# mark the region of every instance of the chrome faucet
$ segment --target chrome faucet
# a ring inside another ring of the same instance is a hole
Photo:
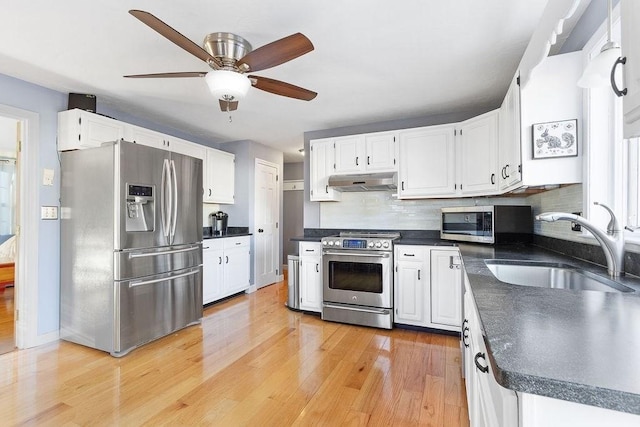
[[[572,221],[577,223],[589,230],[597,240],[604,251],[607,263],[608,274],[612,277],[618,277],[624,274],[624,254],[625,246],[624,231],[620,227],[614,212],[608,206],[594,201],[594,205],[598,205],[604,208],[609,212],[611,219],[607,227],[606,233],[598,228],[595,224],[578,215],[560,212],[548,212],[537,215],[535,220],[550,222],[561,220]]]

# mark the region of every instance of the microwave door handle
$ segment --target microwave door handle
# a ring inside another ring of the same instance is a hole
[[[171,174],[173,186],[173,209],[171,217],[172,217],[171,234],[171,243],[172,245],[174,240],[177,223],[178,209],[178,194],[177,175],[175,165],[175,161],[171,159]]]

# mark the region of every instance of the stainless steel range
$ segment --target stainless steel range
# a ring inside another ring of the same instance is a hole
[[[338,236],[326,237],[322,239],[323,255],[323,298],[322,319],[331,321],[391,329],[393,324],[393,240],[400,238],[400,233],[342,233]]]

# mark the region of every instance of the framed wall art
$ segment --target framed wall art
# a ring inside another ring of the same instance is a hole
[[[532,127],[533,139],[533,159],[539,159],[578,156],[577,119],[569,120],[553,122],[533,124]]]

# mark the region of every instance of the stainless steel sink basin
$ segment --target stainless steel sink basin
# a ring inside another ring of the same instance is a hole
[[[526,286],[578,290],[589,290],[605,292],[633,292],[633,289],[611,280],[577,268],[567,264],[530,261],[489,259],[484,262],[497,279],[506,283]]]

